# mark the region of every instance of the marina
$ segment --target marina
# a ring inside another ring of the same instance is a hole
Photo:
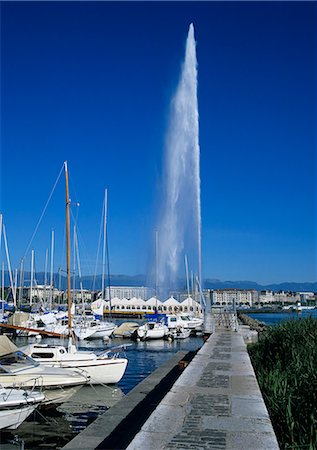
[[[0,217],[0,450],[276,450],[280,448],[317,448],[316,393],[317,328],[316,229],[310,206],[315,204],[314,174],[315,118],[312,92],[315,86],[315,48],[311,43],[316,33],[315,2],[140,2],[1,2],[1,25],[3,29],[3,133],[4,163]]]

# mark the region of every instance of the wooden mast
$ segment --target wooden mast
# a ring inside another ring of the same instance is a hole
[[[72,328],[71,307],[71,291],[70,256],[70,204],[69,195],[68,174],[67,161],[64,162],[65,174],[66,196],[66,255],[67,277],[67,289],[68,311],[68,322],[69,336],[71,337]]]

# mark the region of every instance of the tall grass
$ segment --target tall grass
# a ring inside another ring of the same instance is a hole
[[[299,450],[305,449],[312,450],[317,450],[317,320],[309,317],[304,319],[286,321],[277,326],[271,328],[262,335],[262,339],[258,343],[249,345],[249,352],[253,366],[281,448]]]

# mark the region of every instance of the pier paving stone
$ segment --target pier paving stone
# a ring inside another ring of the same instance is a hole
[[[267,410],[265,405],[241,334],[225,330],[217,330],[207,341],[174,384],[169,392],[149,418],[127,448],[129,450],[138,450],[142,448],[154,450],[172,450],[176,449],[189,450],[278,450],[279,448]]]

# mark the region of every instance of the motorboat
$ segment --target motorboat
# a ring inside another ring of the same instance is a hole
[[[114,331],[117,327],[115,323],[104,321],[99,320],[94,318],[92,319],[84,319],[75,323],[73,327],[73,331],[76,337],[81,340],[88,339],[96,339],[110,337]]]
[[[61,399],[65,399],[70,394],[72,395],[77,389],[67,389],[81,386],[90,382],[90,378],[86,372],[73,369],[74,370],[58,367],[46,367],[27,355],[22,351],[6,336],[0,336],[0,384],[5,388],[10,387],[14,387],[18,385],[24,388],[40,388],[44,390],[47,401],[57,402]],[[55,390],[55,392],[49,392],[49,390]]]
[[[191,316],[184,314],[167,314],[166,317],[166,322],[169,329],[169,330],[173,330],[176,328],[180,327],[185,329],[189,329],[191,331],[201,331],[202,329],[203,323],[203,319],[197,317]]]
[[[178,326],[169,331],[169,335],[174,339],[185,339],[189,337],[191,333],[191,331],[189,328],[185,328],[181,326]]]
[[[204,320],[204,319],[199,317],[187,315],[185,314],[177,314],[178,320],[178,324],[193,331],[193,332],[202,331]]]
[[[0,430],[5,429],[17,429],[23,421],[34,411],[36,407],[44,401],[45,397],[43,393],[33,390],[27,390],[15,388],[4,388],[0,386]]]
[[[78,369],[87,374],[90,378],[90,384],[109,384],[118,383],[124,375],[127,366],[128,360],[120,357],[115,353],[115,349],[111,349],[98,355],[90,351],[83,351],[77,350],[76,346],[72,344],[72,339],[69,339],[68,349],[61,345],[55,345],[39,344],[35,343],[23,348],[24,352],[42,365],[49,367],[58,367],[74,369]]]
[[[156,339],[160,339],[165,337],[168,333],[168,327],[161,321],[149,321],[147,322],[141,326],[135,331],[134,338],[143,340]]]

